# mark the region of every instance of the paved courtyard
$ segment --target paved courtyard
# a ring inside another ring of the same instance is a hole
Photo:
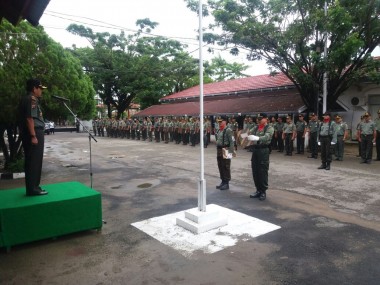
[[[0,250],[0,284],[264,284],[380,284],[380,162],[375,161],[370,165],[359,163],[356,146],[348,146],[344,161],[333,162],[331,171],[317,170],[321,160],[309,159],[306,154],[289,157],[275,151],[271,155],[268,197],[264,202],[249,198],[249,194],[254,191],[250,165],[250,153],[240,149],[232,162],[232,179],[229,191],[220,191],[214,188],[219,182],[214,143],[205,149],[205,174],[207,193],[207,204],[213,204],[279,227],[261,236],[238,235],[233,244],[214,252],[207,252],[201,248],[186,254],[133,226],[142,221],[183,211],[197,206],[197,190],[200,173],[200,147],[96,137],[98,142],[92,142],[92,178],[93,188],[102,194],[103,216],[105,223],[101,232],[88,231],[13,247],[10,253]],[[89,140],[85,133],[57,133],[46,137],[42,184],[47,184],[68,181],[78,181],[86,185],[91,186]],[[0,180],[0,189],[9,189],[23,186],[23,179]]]

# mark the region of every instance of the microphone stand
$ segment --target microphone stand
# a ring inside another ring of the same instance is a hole
[[[91,139],[93,139],[96,143],[97,141],[93,135],[90,132],[83,124],[73,112],[67,105],[64,100],[61,100],[61,101],[64,105],[74,117],[75,119],[75,123],[79,122],[79,123],[88,134],[89,136],[89,141],[90,159],[90,184],[92,189],[93,181],[92,164],[92,156],[91,143]]]

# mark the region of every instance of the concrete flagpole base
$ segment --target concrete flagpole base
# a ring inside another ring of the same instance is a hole
[[[198,208],[194,208],[188,210],[184,212],[184,216],[176,218],[176,225],[180,226],[196,234],[199,234],[205,232],[224,226],[228,224],[228,220],[226,216],[222,215],[216,210],[212,210],[205,212],[199,211]]]

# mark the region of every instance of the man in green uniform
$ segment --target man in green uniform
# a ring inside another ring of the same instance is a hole
[[[318,119],[315,113],[311,113],[309,116],[310,118],[309,122],[307,126],[307,131],[309,134],[309,143],[311,155],[307,157],[317,159],[318,157],[318,136],[319,124]]]
[[[292,122],[292,118],[289,116],[286,117],[286,122],[284,125],[283,129],[283,133],[282,135],[285,142],[285,148],[286,152],[285,155],[292,156],[293,148],[293,142],[296,136],[296,127],[294,123]]]
[[[234,151],[234,146],[233,133],[231,129],[227,128],[227,120],[225,117],[220,119],[219,126],[219,130],[216,135],[217,153],[217,160],[220,177],[221,181],[222,180],[220,185],[216,186],[217,189],[224,190],[229,190],[229,182],[231,179],[231,169],[230,171],[231,163],[231,158]],[[223,152],[227,149],[230,157],[224,157]]]
[[[25,175],[26,195],[28,196],[45,195],[49,193],[40,188],[40,185],[43,159],[44,145],[44,127],[45,125],[39,99],[42,97],[42,90],[46,88],[38,79],[29,79],[26,85],[28,94],[22,97],[19,107],[20,121],[20,136],[21,134],[25,158]]]
[[[337,139],[336,126],[335,122],[331,121],[330,113],[326,111],[323,115],[323,120],[320,124],[319,131],[319,138],[321,150],[321,157],[322,163],[320,167],[317,168],[319,169],[323,169],[330,170],[332,158],[332,153],[331,146],[336,144]]]
[[[296,136],[297,150],[296,154],[304,154],[304,150],[305,138],[307,124],[306,123],[304,120],[304,116],[303,114],[299,114],[298,116],[298,120],[296,123],[296,131],[297,135]]]
[[[281,152],[281,154],[284,150],[284,146],[283,133],[284,125],[285,125],[283,121],[282,117],[278,117],[277,121],[277,125],[275,127],[275,136],[277,140],[278,152]]]
[[[347,138],[348,134],[348,127],[346,123],[342,121],[342,116],[341,118],[338,114],[335,118],[336,126],[337,138],[337,142],[335,146],[335,160],[339,161],[343,161],[344,149],[344,143]]]
[[[380,161],[380,108],[377,113],[378,115],[378,116],[374,121],[374,122],[376,126],[376,148],[377,156],[376,160],[379,161]]]
[[[274,128],[268,124],[267,115],[265,114],[258,114],[259,121],[259,125],[250,130],[251,135],[247,138],[252,141],[253,141],[253,145],[251,146],[252,152],[251,162],[252,174],[254,182],[256,188],[256,192],[250,195],[250,198],[258,198],[262,201],[266,199],[266,192],[268,188],[269,155],[269,146],[271,142],[274,132]]]
[[[376,127],[375,123],[371,120],[371,116],[369,112],[367,112],[363,115],[364,121],[360,124],[359,131],[359,141],[361,144],[361,163],[364,163],[371,164],[372,158],[373,147],[373,143],[376,142]]]

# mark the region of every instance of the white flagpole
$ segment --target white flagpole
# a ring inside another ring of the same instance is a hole
[[[199,63],[200,97],[200,148],[201,152],[200,157],[200,167],[201,171],[200,175],[200,179],[198,187],[198,210],[206,213],[206,182],[204,178],[204,127],[203,92],[203,61],[202,52],[203,34],[202,23],[203,13],[202,0],[199,0],[199,13],[198,11],[199,17]]]

